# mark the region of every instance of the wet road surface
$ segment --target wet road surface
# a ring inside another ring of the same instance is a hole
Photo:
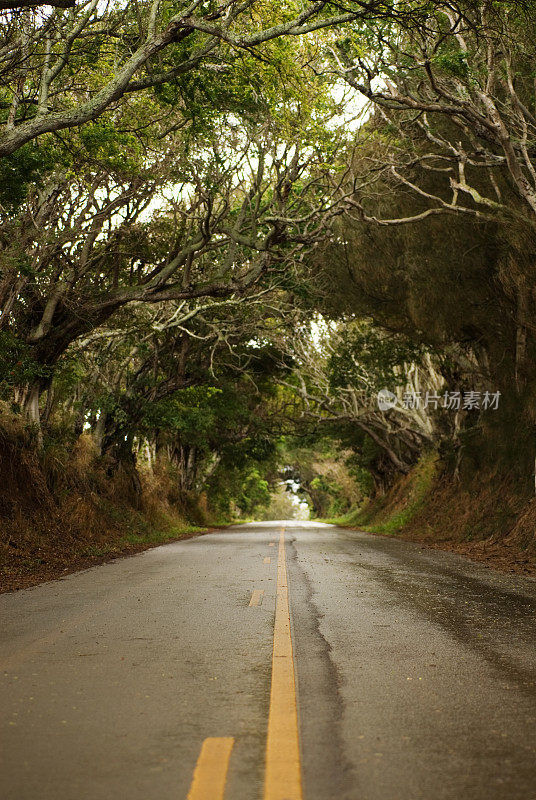
[[[187,800],[262,800],[498,800],[536,799],[536,581],[499,574],[460,557],[411,544],[313,523],[285,522],[243,525],[158,548],[28,590],[0,596],[1,717],[0,722],[0,797],[4,800]],[[274,752],[265,753],[270,719]]]

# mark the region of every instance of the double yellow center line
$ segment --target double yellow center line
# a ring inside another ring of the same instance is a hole
[[[266,750],[264,791],[263,800],[303,800],[295,676],[290,621],[290,615],[285,546],[285,527],[280,532],[278,555],[276,603],[273,645],[271,689]],[[228,737],[206,739],[202,747],[187,800],[223,800],[228,766],[234,740]],[[254,593],[249,605],[258,605],[263,595]]]
[[[272,676],[266,754],[266,765],[264,791],[264,800],[299,800],[303,798],[294,664],[290,622],[290,613],[286,563],[284,527],[280,533],[278,556],[277,587],[272,664]]]

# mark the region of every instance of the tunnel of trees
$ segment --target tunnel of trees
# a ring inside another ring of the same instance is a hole
[[[303,510],[321,518],[341,517],[387,496],[427,470],[448,512],[472,498],[479,510],[463,530],[472,536],[510,536],[521,524],[520,545],[533,545],[536,400],[536,76],[536,22],[529,3],[516,0],[385,0],[309,1],[211,0],[60,0],[0,4],[0,403],[2,552],[11,556],[30,541],[34,560],[50,541],[75,540],[90,526],[102,540],[109,531],[174,516],[200,524]],[[388,408],[377,402],[381,391],[390,392]]]

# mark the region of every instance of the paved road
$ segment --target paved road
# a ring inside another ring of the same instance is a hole
[[[183,800],[202,796],[203,779],[218,781],[210,765],[211,752],[228,764],[224,800],[260,800],[263,796],[267,726],[289,711],[288,736],[292,736],[293,685],[288,675],[271,687],[276,592],[280,618],[274,639],[285,664],[284,571],[279,548],[281,523],[261,523],[233,528],[162,547],[25,591],[1,596],[0,797],[4,800]],[[503,576],[455,556],[406,543],[316,524],[287,522],[284,545],[296,680],[304,800],[530,800],[536,797],[536,581]],[[217,749],[200,751],[207,738]],[[218,800],[216,787],[205,797]],[[297,796],[289,781],[289,800]]]

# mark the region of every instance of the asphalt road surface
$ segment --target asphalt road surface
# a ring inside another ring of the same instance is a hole
[[[1,596],[0,799],[5,800],[317,800],[528,800],[536,797],[536,581],[496,573],[457,556],[398,541],[312,523],[285,522],[237,526],[96,567],[35,588]]]

